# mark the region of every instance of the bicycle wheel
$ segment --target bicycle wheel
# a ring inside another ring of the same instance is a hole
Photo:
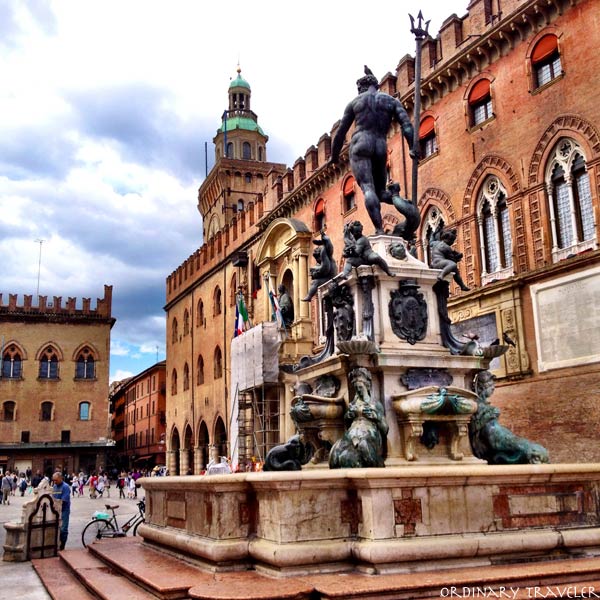
[[[145,522],[145,519],[140,519],[135,525],[133,529],[133,536],[136,536],[137,534],[138,529],[140,525],[141,524]]]
[[[94,519],[86,525],[82,532],[82,541],[84,548],[98,539],[101,539],[106,533],[115,531],[113,524],[107,520],[103,519]]]

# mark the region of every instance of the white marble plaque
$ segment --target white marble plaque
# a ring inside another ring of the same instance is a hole
[[[535,323],[538,360],[538,367],[540,371],[592,363],[600,360],[600,283],[600,269],[599,267],[562,277],[549,282],[532,286],[531,291]]]

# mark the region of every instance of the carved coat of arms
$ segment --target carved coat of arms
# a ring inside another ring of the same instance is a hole
[[[419,290],[419,287],[415,280],[404,280],[400,282],[399,289],[390,291],[391,299],[389,303],[389,313],[392,329],[395,335],[413,345],[418,341],[422,340],[426,336],[428,320],[427,304],[423,295]]]

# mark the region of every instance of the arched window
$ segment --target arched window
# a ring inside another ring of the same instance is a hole
[[[239,199],[237,203],[237,212],[243,212],[244,210],[244,201],[241,199]]]
[[[587,170],[585,156],[580,146],[573,139],[563,138],[556,146],[550,158],[546,172],[546,186],[548,197],[552,236],[552,253],[554,261],[561,260],[573,254],[596,247],[596,235],[589,177]]]
[[[510,225],[509,210],[506,202],[507,194],[505,188],[497,177],[491,176],[485,180],[480,193],[477,206],[477,218],[479,227],[482,269],[481,276],[483,285],[493,280],[503,279],[512,275],[512,238]]]
[[[535,88],[541,87],[553,80],[562,75],[562,69],[557,37],[553,34],[549,34],[544,36],[538,41],[533,50],[531,57],[532,69],[534,76],[534,82]]]
[[[177,392],[177,373],[176,369],[172,369],[171,384],[171,394],[176,396]]]
[[[185,336],[189,334],[190,332],[190,319],[189,312],[186,308],[184,312],[183,325],[183,335]]]
[[[237,291],[237,277],[235,272],[231,278],[229,294],[229,306],[233,307],[236,305]]]
[[[89,402],[85,401],[87,402],[81,402],[79,405],[79,420],[83,421],[87,421],[91,419],[90,408],[91,406]]]
[[[204,308],[202,299],[199,299],[197,305],[197,312],[196,327],[204,326],[204,319],[205,321],[204,314]]]
[[[39,379],[58,379],[58,357],[56,352],[52,346],[48,346],[41,356],[39,364]]]
[[[427,213],[425,218],[422,223],[422,239],[424,263],[431,264],[431,245],[432,239],[435,233],[441,231],[445,225],[445,222],[440,211],[435,207],[431,207]]]
[[[427,116],[421,121],[419,131],[419,136],[420,152],[421,158],[425,158],[437,152],[437,141],[435,131],[435,122],[432,115]]]
[[[41,403],[40,421],[49,421],[53,420],[53,403],[49,401],[46,401]]]
[[[490,82],[488,79],[481,79],[474,85],[469,94],[468,100],[470,116],[470,126],[473,127],[489,119],[493,116]]]
[[[226,157],[232,159],[234,158],[234,153],[233,144],[232,142],[228,142],[227,144],[226,153]]]
[[[75,379],[95,379],[95,361],[90,349],[88,347],[84,347],[79,353],[76,360],[76,368]]]
[[[260,147],[258,149],[258,159],[259,161],[263,161],[263,149],[264,148]]]
[[[183,391],[189,390],[189,384],[190,386],[189,377],[189,367],[187,363],[187,361],[184,366],[183,375]]]
[[[251,151],[251,147],[250,143],[246,142],[243,142],[242,151],[242,158],[245,160],[249,160],[252,158]]]
[[[171,335],[171,340],[172,344],[178,343],[177,342],[179,338],[178,329],[178,322],[175,316],[172,320]]]
[[[213,315],[216,316],[221,314],[222,310],[222,294],[219,286],[217,286],[214,291],[213,298]]]
[[[318,232],[322,230],[325,224],[325,203],[322,198],[317,201],[315,206],[314,213],[314,231]]]
[[[19,379],[22,375],[22,358],[18,349],[15,345],[11,344],[5,351],[2,357],[2,369],[1,374],[3,378],[12,379]]]
[[[16,403],[13,401],[5,401],[2,406],[2,421],[14,421],[16,414]]]
[[[355,182],[354,177],[350,176],[343,182],[343,212],[345,213],[353,209],[356,205]]]
[[[204,382],[204,361],[202,355],[198,355],[197,366],[197,385],[202,385]]]
[[[214,353],[214,379],[218,379],[222,377],[223,372],[222,367],[222,354],[221,350],[219,346],[216,346]]]

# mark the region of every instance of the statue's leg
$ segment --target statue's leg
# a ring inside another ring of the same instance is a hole
[[[307,296],[300,301],[306,302],[310,302],[310,301],[316,293],[318,288],[320,284],[317,280],[313,280],[309,289]]]
[[[379,198],[377,194],[376,185],[373,176],[371,158],[357,156],[353,156],[350,161],[352,171],[360,188],[363,192],[365,200],[365,205],[370,218],[378,234],[383,232],[383,228],[381,215]]]

